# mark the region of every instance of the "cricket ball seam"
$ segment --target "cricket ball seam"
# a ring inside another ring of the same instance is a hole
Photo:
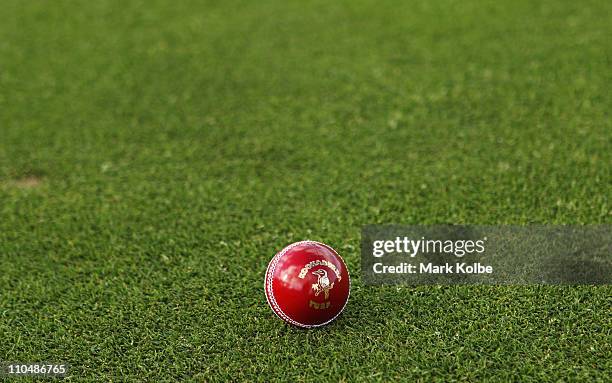
[[[266,296],[267,300],[273,311],[280,318],[286,321],[299,327],[303,327],[308,328],[313,326],[303,324],[296,321],[291,318],[284,313],[276,301],[273,291],[273,277],[276,266],[280,259],[286,252],[295,247],[301,244],[312,243],[312,241],[301,241],[289,245],[283,249],[275,256],[268,266],[268,269],[266,273],[266,278],[264,282],[265,286]]]
[[[288,245],[277,254],[268,265],[264,282],[264,288],[267,301],[274,313],[282,319],[296,326],[304,328],[311,328],[323,326],[333,321],[342,313],[346,306],[350,297],[350,290],[351,286],[350,275],[348,268],[340,255],[332,248],[326,244],[310,240],[304,240]],[[276,301],[273,289],[273,276],[277,265],[281,258],[291,249],[302,244],[317,244],[326,247],[335,253],[343,264],[347,273],[348,285],[348,295],[341,309],[334,317],[323,323],[313,325],[309,325],[298,322],[286,315],[282,310]]]

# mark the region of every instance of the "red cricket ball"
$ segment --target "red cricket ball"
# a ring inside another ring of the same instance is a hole
[[[267,301],[275,314],[288,323],[305,328],[317,327],[330,323],[342,312],[348,300],[350,293],[350,279],[348,270],[342,258],[330,246],[314,241],[301,241],[289,245],[275,255],[268,265],[265,277],[264,285]]]

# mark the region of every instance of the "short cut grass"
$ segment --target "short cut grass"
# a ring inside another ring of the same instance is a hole
[[[69,364],[72,380],[313,381],[611,381],[611,287],[366,287],[359,277],[359,238],[362,225],[377,223],[422,224],[572,224],[611,223],[611,66],[612,2],[608,1],[279,1],[2,1],[0,16],[0,360],[19,362],[50,361]],[[343,315],[331,325],[315,331],[295,330],[277,319],[265,303],[262,275],[274,253],[292,241],[315,239],[337,248],[353,272],[352,297]]]

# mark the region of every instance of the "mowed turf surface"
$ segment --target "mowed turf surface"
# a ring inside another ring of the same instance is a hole
[[[611,223],[611,144],[612,3],[608,1],[339,1],[293,2],[31,1],[1,0],[0,19],[0,360],[20,362],[50,361],[69,364],[72,381],[269,380],[307,381],[414,380],[611,381],[611,287],[367,287],[360,280],[360,228],[371,223],[430,224],[574,224]],[[303,239],[321,240],[338,249],[352,271],[353,293],[344,314],[330,326],[312,331],[295,330],[277,319],[267,306],[262,287],[267,261],[286,244]]]

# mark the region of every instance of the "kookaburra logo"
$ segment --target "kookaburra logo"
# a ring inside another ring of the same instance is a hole
[[[314,271],[313,270],[312,274],[318,277],[317,283],[313,284],[312,287],[315,292],[315,296],[318,296],[323,291],[326,301],[329,297],[329,290],[333,289],[334,284],[332,281],[331,285],[327,275],[327,271],[323,269],[318,269]]]

